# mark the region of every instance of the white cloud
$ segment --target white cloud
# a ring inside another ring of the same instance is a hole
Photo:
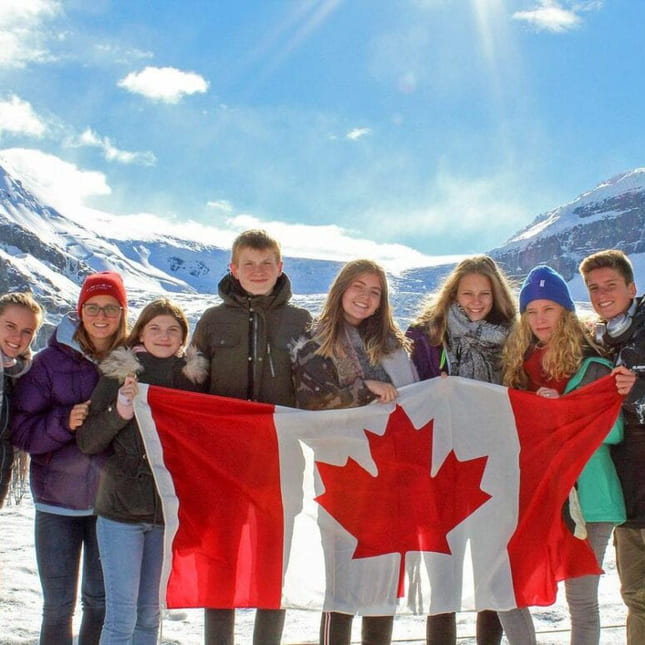
[[[100,60],[105,60],[111,63],[124,64],[131,64],[132,61],[140,61],[146,59],[150,59],[154,58],[154,53],[150,51],[131,47],[126,47],[118,43],[103,42],[94,44],[93,49],[95,56]]]
[[[352,140],[356,140],[371,133],[371,128],[355,128],[351,130],[346,134],[346,138]]]
[[[84,170],[55,156],[31,149],[14,148],[0,150],[0,164],[46,204],[52,206],[68,217],[85,224],[90,224],[97,233],[116,238],[133,238],[151,240],[164,235],[225,247],[230,246],[239,233],[250,228],[264,228],[280,240],[284,254],[293,257],[304,257],[344,261],[358,257],[370,257],[383,264],[388,270],[396,272],[415,266],[427,266],[455,260],[454,256],[434,257],[424,255],[410,247],[400,244],[381,244],[358,236],[353,232],[336,225],[321,226],[262,220],[250,214],[241,214],[228,217],[222,226],[207,225],[188,220],[172,219],[149,213],[115,215],[86,206],[85,202],[89,197],[110,195],[111,190],[103,173]],[[208,203],[211,208],[219,208],[229,215],[234,209],[226,199]]]
[[[207,207],[221,212],[227,214],[233,213],[233,207],[231,203],[227,200],[212,200],[207,202]]]
[[[0,135],[6,132],[14,134],[20,134],[37,137],[41,137],[46,132],[46,125],[38,116],[33,109],[30,103],[22,100],[13,94],[8,100],[0,101]]]
[[[539,5],[533,9],[525,11],[517,11],[512,15],[515,20],[527,22],[539,30],[544,30],[559,33],[566,32],[578,27],[583,22],[578,13],[599,7],[601,3],[595,2],[579,3],[568,8],[563,7],[560,3],[555,0],[539,0]]]
[[[359,257],[369,257],[382,264],[389,270],[396,273],[411,267],[435,265],[459,260],[462,256],[427,256],[403,244],[382,244],[363,238],[337,225],[319,225],[297,224],[274,220],[264,220],[250,214],[233,215],[220,224],[204,224],[189,220],[170,219],[149,213],[113,216],[107,214],[99,215],[97,211],[86,210],[85,219],[90,218],[97,232],[115,238],[135,238],[142,240],[153,240],[162,235],[208,244],[213,244],[223,248],[231,247],[233,241],[241,232],[253,228],[265,229],[280,242],[283,254],[287,256],[330,260],[342,262]]]
[[[132,72],[118,82],[118,86],[131,92],[140,94],[152,100],[156,100],[168,103],[177,103],[186,95],[206,92],[210,84],[200,75],[193,72],[186,72],[170,67],[161,68],[148,66],[140,72]]]
[[[104,158],[108,161],[114,161],[125,164],[138,164],[148,166],[156,165],[156,156],[151,152],[132,152],[121,150],[115,146],[108,137],[101,137],[92,130],[88,128],[78,137],[70,141],[69,145],[75,147],[84,146],[100,148],[103,152]]]
[[[47,154],[35,149],[13,148],[0,150],[0,164],[14,176],[20,179],[25,186],[45,203],[66,214],[77,212],[87,198],[94,196],[110,195],[111,190],[103,173],[96,171],[86,171],[53,155]]]
[[[0,4],[0,27],[6,27],[31,21],[41,17],[55,15],[60,9],[60,3],[55,0],[3,0]]]
[[[46,62],[53,58],[48,51],[45,42],[45,37],[40,28],[43,21],[57,15],[61,9],[60,3],[55,0],[0,0],[0,67],[23,67],[31,62]]]
[[[298,224],[276,221],[264,221],[252,215],[240,214],[228,220],[228,224],[236,235],[245,230],[252,228],[263,228],[280,241],[283,254],[290,256],[341,261],[345,261],[359,257],[369,257],[382,264],[390,271],[398,272],[411,267],[433,265],[453,260],[453,256],[447,257],[427,256],[406,245],[391,243],[380,243],[359,237],[354,233],[337,225],[320,225]]]

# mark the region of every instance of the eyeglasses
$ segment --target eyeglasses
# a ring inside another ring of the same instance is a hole
[[[90,317],[95,317],[99,315],[102,311],[106,318],[117,318],[120,314],[123,309],[124,308],[116,305],[112,305],[100,306],[96,304],[91,303],[87,304],[84,304],[83,307],[84,312]]]

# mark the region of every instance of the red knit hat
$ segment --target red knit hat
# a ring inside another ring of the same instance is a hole
[[[80,293],[77,306],[77,311],[80,318],[83,304],[89,299],[95,296],[102,295],[108,295],[114,297],[125,310],[127,310],[127,298],[122,278],[117,272],[106,271],[88,275],[83,282]]]

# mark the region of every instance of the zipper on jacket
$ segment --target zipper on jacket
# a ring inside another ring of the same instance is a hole
[[[255,362],[257,358],[257,344],[258,340],[257,317],[252,307],[249,298],[249,327],[248,336],[249,348],[247,378],[247,400],[251,401],[255,400],[254,395],[254,382]]]
[[[272,357],[271,350],[271,345],[269,340],[267,340],[267,356],[269,364],[270,372],[273,379],[276,376]]]

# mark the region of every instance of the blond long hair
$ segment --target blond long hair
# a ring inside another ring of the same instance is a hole
[[[375,313],[360,324],[358,330],[364,342],[369,360],[372,365],[378,364],[383,356],[401,347],[408,348],[408,341],[394,320],[389,300],[388,284],[385,272],[381,266],[369,259],[359,259],[348,262],[335,277],[321,312],[314,326],[315,337],[320,346],[316,353],[329,359],[342,354],[341,332],[345,323],[342,301],[344,293],[357,278],[364,274],[372,274],[378,277],[381,287],[381,297],[379,306]]]
[[[578,369],[585,355],[585,350],[591,347],[600,353],[600,349],[595,343],[588,332],[584,322],[579,319],[575,312],[563,308],[561,317],[548,342],[548,349],[545,353],[542,368],[546,376],[554,380],[560,380],[572,376]],[[537,345],[538,340],[531,330],[526,312],[521,314],[519,322],[512,331],[505,345],[502,356],[503,370],[503,385],[524,390],[528,385],[528,377],[524,367],[524,362],[529,351]]]
[[[432,345],[438,345],[442,343],[446,334],[448,309],[456,300],[458,290],[461,279],[470,274],[479,274],[489,279],[493,294],[493,307],[486,317],[486,321],[495,324],[511,324],[517,316],[517,309],[508,280],[491,257],[484,255],[479,255],[463,259],[445,279],[438,291],[431,295],[424,301],[420,315],[413,321],[413,325],[422,326],[427,330]]]

